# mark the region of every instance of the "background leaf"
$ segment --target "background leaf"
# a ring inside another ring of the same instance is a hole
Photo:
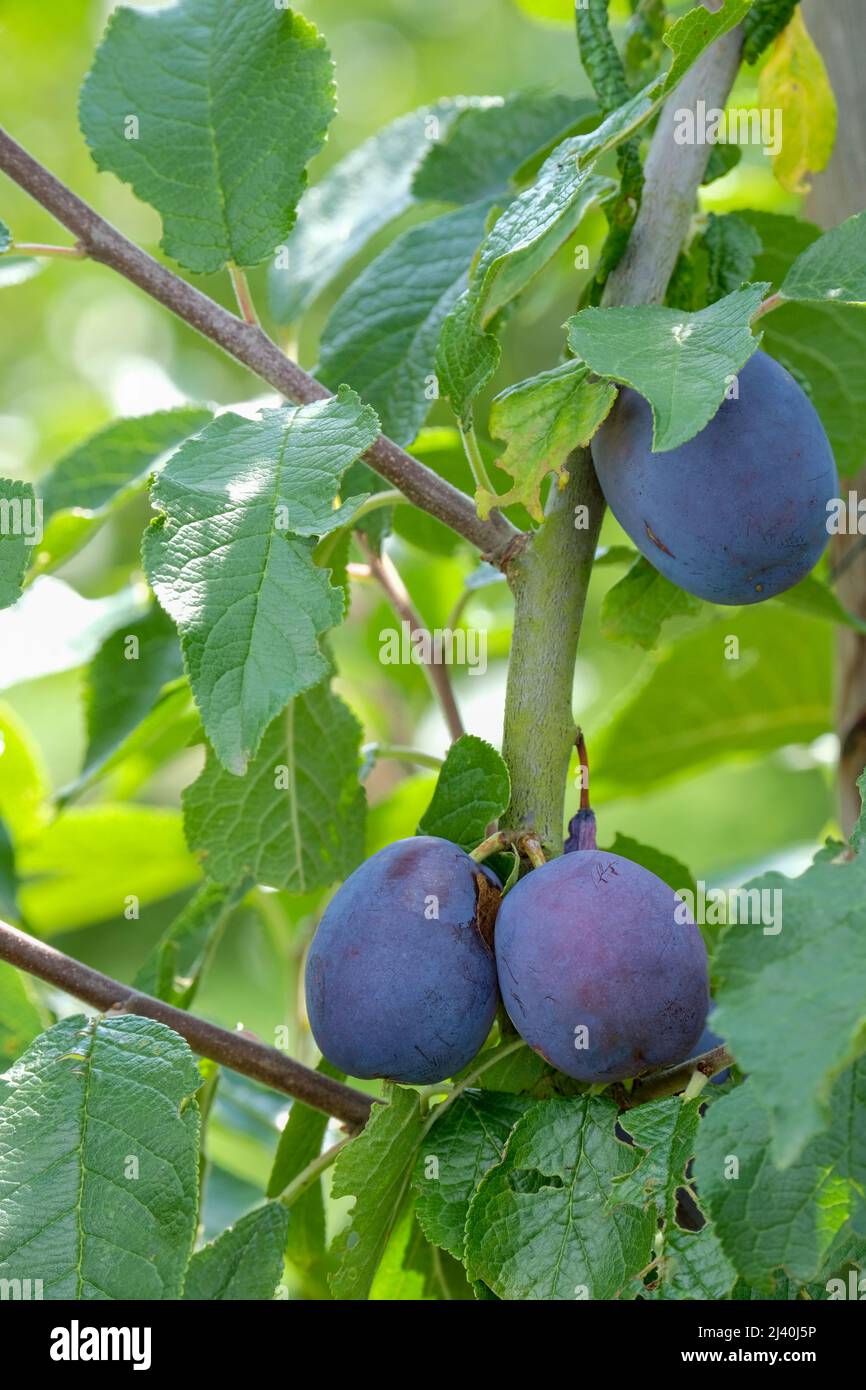
[[[203,858],[207,875],[220,884],[235,884],[248,875],[263,884],[300,894],[342,880],[360,863],[364,852],[364,793],[358,780],[361,731],[352,713],[325,684],[294,700],[268,729],[253,763],[243,779],[227,773],[211,751],[201,777],[182,795],[188,842]]]

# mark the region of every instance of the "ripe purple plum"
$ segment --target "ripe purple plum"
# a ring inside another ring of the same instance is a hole
[[[839,494],[839,481],[831,447],[816,410],[792,376],[775,360],[758,350],[747,362],[738,377],[738,398],[726,399],[704,430],[681,446],[667,452],[652,453],[652,412],[645,398],[630,388],[623,389],[590,448],[607,504],[637,547],[656,569],[685,591],[712,602],[730,605],[758,603],[791,588],[813,569],[828,542],[827,502]]]
[[[459,846],[437,837],[420,836],[396,842],[376,853],[348,878],[329,904],[312,942],[306,970],[307,1011],[313,1035],[324,1056],[335,1066],[357,1078],[381,1077],[410,1084],[429,1084],[453,1075],[472,1060],[491,1030],[499,1000],[492,934],[501,885],[493,873],[475,863]]]
[[[524,1040],[561,1071],[587,1083],[610,1083],[689,1057],[703,1030],[709,1006],[707,955],[699,930],[691,921],[683,922],[683,903],[669,886],[645,868],[621,856],[594,848],[565,855],[527,874],[504,899],[497,918],[495,945],[501,993],[509,1016]]]

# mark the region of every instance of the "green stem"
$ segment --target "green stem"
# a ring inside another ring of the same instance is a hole
[[[365,755],[374,757],[377,761],[385,758],[417,765],[439,771],[444,764],[444,760],[438,756],[405,746],[395,745],[374,744],[366,747],[363,751]]]
[[[477,487],[482,488],[496,497],[496,491],[486,469],[473,424],[467,425],[458,424],[464,449]]]
[[[511,802],[504,818],[507,824],[533,830],[550,855],[562,853],[566,780],[575,734],[572,700],[575,662],[587,591],[605,505],[587,449],[571,454],[568,464],[569,479],[564,489],[551,488],[546,519],[529,546],[523,549],[509,566],[509,581],[514,595],[515,611],[506,700],[503,754],[512,776]]]
[[[278,1200],[288,1207],[307,1191],[335,1161],[341,1152],[351,1140],[353,1136],[346,1136],[321,1154],[304,1168],[287,1186],[279,1196]]]
[[[445,1100],[432,1111],[422,1134],[422,1139],[430,1129],[442,1115],[466,1089],[470,1088],[484,1072],[520,1048],[527,1046],[522,1038],[517,1038],[512,1042],[495,1049],[495,1054],[487,1057],[464,1079],[453,1087]]]
[[[23,255],[37,257],[73,259],[85,259],[87,254],[79,245],[69,247],[37,243],[14,243],[7,248],[6,254],[13,255]]]
[[[228,269],[240,313],[245,323],[259,327],[260,321],[254,303],[248,280],[244,271],[233,263],[229,263]]]

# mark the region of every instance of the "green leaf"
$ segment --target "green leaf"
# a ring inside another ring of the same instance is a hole
[[[866,622],[842,605],[833,589],[814,574],[809,574],[797,584],[785,592],[775,596],[774,601],[833,623],[845,625],[859,632],[866,632]]]
[[[329,585],[327,574],[312,564],[312,544],[303,538],[324,535],[347,522],[361,499],[354,497],[335,510],[333,504],[343,472],[378,436],[376,416],[346,388],[337,397],[305,406],[265,411],[253,422],[228,412],[180,448],[153,484],[153,505],[163,513],[146,532],[143,551],[145,568],[157,598],[178,626],[191,683],[209,740],[223,765],[240,776],[256,752],[266,728],[293,697],[320,682],[328,669],[317,638],[342,618],[345,595]]]
[[[174,811],[157,807],[105,804],[65,810],[36,837],[18,848],[18,869],[22,884],[19,896],[25,918],[36,932],[50,934],[122,917],[134,907],[140,909],[191,886],[200,878],[200,867],[185,846],[180,816]]]
[[[283,1270],[283,1253],[289,1221],[289,1211],[277,1202],[270,1202],[245,1215],[238,1222],[193,1255],[188,1268],[183,1295],[185,1301],[247,1301],[272,1299]]]
[[[805,1282],[817,1276],[840,1233],[850,1230],[849,1222],[863,1219],[863,1191],[866,1175],[866,1067],[862,1062],[839,1077],[833,1088],[828,1129],[811,1140],[793,1163],[781,1171],[773,1166],[769,1152],[772,1139],[771,1118],[759,1102],[750,1080],[715,1101],[699,1129],[694,1172],[702,1203],[709,1208],[722,1249],[740,1276],[766,1293],[777,1270]]]
[[[749,64],[754,64],[774,38],[786,28],[800,0],[755,0],[744,21],[744,36],[743,57]]]
[[[494,334],[478,330],[474,323],[475,299],[468,289],[459,298],[443,324],[436,355],[436,372],[441,395],[449,400],[453,411],[463,426],[471,425],[474,400],[494,376],[499,364],[501,353],[499,342]]]
[[[620,1178],[614,1178],[608,1204],[612,1209],[624,1204],[640,1207],[651,1207],[670,1224],[674,1221],[677,1201],[677,1189],[687,1185],[686,1166],[693,1156],[696,1136],[701,1117],[701,1100],[684,1102],[680,1096],[650,1102],[632,1109],[620,1118],[620,1126],[628,1132],[643,1155],[635,1168]]]
[[[774,112],[779,131],[784,133],[773,156],[773,173],[783,188],[792,193],[803,194],[810,192],[809,175],[825,168],[833,152],[837,125],[837,109],[831,84],[823,61],[805,26],[802,11],[798,9],[778,37],[758,76],[757,103],[759,109]]]
[[[462,99],[445,99],[397,118],[346,156],[301,198],[296,223],[285,245],[285,263],[271,267],[269,285],[271,310],[280,323],[296,322],[322,291],[375,235],[413,205],[412,179],[435,138],[443,137],[462,108]]]
[[[63,806],[76,799],[96,782],[104,781],[106,795],[121,800],[129,798],[163,766],[195,743],[203,742],[201,722],[193,701],[187,680],[183,678],[170,684],[158,695],[152,708],[103,761],[88,765],[76,779],[58,792],[57,803]]]
[[[63,1020],[40,1037],[0,1080],[0,1184],[4,1193],[4,1221],[0,1231],[0,1278],[43,1281],[42,1296],[46,1299],[178,1300],[195,1232],[197,1210],[199,1117],[194,1095],[202,1079],[186,1042],[160,1023],[134,1016],[88,1020],[79,1015]]]
[[[466,1264],[470,1280],[482,1280],[498,1297],[513,1300],[571,1301],[576,1298],[613,1299],[649,1261],[656,1224],[655,1213],[626,1206],[608,1212],[604,1210],[611,1183],[635,1166],[636,1153],[615,1137],[616,1106],[596,1096],[568,1100],[550,1100],[534,1106],[515,1124],[502,1161],[485,1174],[471,1203],[466,1228]]]
[[[753,278],[755,271],[755,259],[762,249],[761,239],[755,228],[734,212],[720,216],[710,212],[707,228],[700,241],[708,256],[708,304],[714,303],[723,297],[738,290],[743,284]]]
[[[459,1261],[463,1258],[466,1219],[471,1198],[483,1174],[501,1159],[507,1138],[514,1124],[533,1102],[527,1097],[501,1092],[479,1092],[465,1091],[433,1124],[418,1156],[413,1175],[413,1183],[418,1194],[416,1210],[419,1223],[428,1240],[448,1251]]]
[[[112,634],[99,650],[87,671],[86,702],[88,741],[81,776],[89,779],[123,743],[154,707],[164,687],[182,676],[183,666],[174,624],[155,603],[138,621]]]
[[[56,567],[83,546],[117,510],[143,491],[151,474],[184,439],[202,429],[212,418],[211,412],[192,406],[116,421],[76,447],[39,480],[46,525],[35,562],[39,573]]]
[[[866,891],[866,862],[861,855],[848,864],[816,863],[797,879],[770,872],[744,885],[740,920],[724,930],[715,959],[717,1013],[712,1026],[726,1039],[757,1100],[767,1110],[773,1130],[773,1154],[776,1164],[791,1164],[811,1137],[827,1123],[833,1081],[866,1047],[866,940],[861,929],[863,896]]]
[[[863,457],[862,441],[866,432],[866,376],[861,369],[866,351],[866,308],[830,302],[815,303],[789,302],[761,319],[764,334],[762,347],[779,360],[805,386],[828,434],[840,472],[847,475],[861,468]],[[779,288],[799,254],[822,235],[814,224],[773,214],[744,211],[737,215],[748,220],[761,237],[764,249],[756,263],[756,274]]]
[[[511,175],[537,152],[565,138],[574,126],[589,116],[595,108],[593,102],[556,93],[525,91],[505,98],[472,107],[459,114],[442,140],[430,149],[415,175],[412,189],[416,198],[465,204],[509,194]]]
[[[478,1077],[478,1084],[484,1091],[499,1092],[508,1092],[517,1094],[534,1091],[540,1081],[551,1069],[549,1064],[537,1053],[527,1046],[513,1049],[511,1045],[514,1039],[509,1038],[484,1052],[466,1068],[467,1072],[479,1070],[482,1060],[485,1065]]]
[[[489,744],[475,735],[464,735],[451,745],[440,773],[430,805],[420,821],[417,833],[441,837],[461,846],[467,852],[474,848],[485,838],[487,826],[504,813],[510,798],[510,776],[501,755]]]
[[[495,496],[481,488],[477,494],[478,512],[483,519],[492,507],[521,502],[535,521],[542,521],[541,486],[548,474],[553,471],[560,486],[564,486],[568,476],[565,466],[569,455],[575,448],[585,446],[608,414],[616,397],[616,389],[608,382],[589,380],[589,373],[581,362],[567,361],[559,366],[513,386],[498,395],[492,402],[489,427],[492,436],[508,443],[507,450],[495,462],[516,481],[506,494]]]
[[[602,603],[600,628],[606,638],[649,650],[658,645],[664,624],[675,617],[696,617],[702,610],[703,602],[674,585],[662,575],[643,557],[639,557],[624,576],[606,592]]]
[[[738,1275],[726,1256],[713,1227],[708,1222],[697,1235],[671,1225],[666,1229],[662,1266],[662,1278],[656,1297],[678,1301],[693,1300],[718,1301],[727,1298],[733,1288]]]
[[[325,684],[294,700],[267,730],[256,758],[243,779],[227,774],[211,750],[201,776],[182,794],[188,843],[203,857],[207,875],[218,883],[232,884],[249,875],[258,883],[300,894],[344,879],[363,859],[365,799],[358,777],[361,731],[354,715]]]
[[[753,336],[749,322],[762,301],[767,285],[761,284],[746,287],[695,313],[653,305],[586,309],[569,320],[568,344],[596,373],[633,387],[649,401],[653,415],[653,452],[671,450],[698,434],[716,413],[732,380],[759,346],[760,339]]]
[[[337,302],[323,332],[318,376],[332,389],[345,381],[377,410],[384,433],[403,445],[412,442],[435,400],[436,347],[443,322],[466,283],[468,269],[482,236],[490,204],[480,201],[407,230],[363,271]]]
[[[11,708],[0,704],[0,818],[9,830],[14,841],[31,837],[45,825],[49,818],[48,802],[50,797],[50,785],[40,750],[27,728]]]
[[[662,655],[645,680],[605,726],[596,756],[596,793],[613,795],[616,787],[628,795],[702,765],[736,756],[765,753],[792,743],[808,743],[832,727],[830,677],[830,629],[824,624],[791,611],[782,617],[773,604],[740,610],[679,639],[675,647]]]
[[[305,165],[321,147],[334,112],[333,70],[329,52],[312,24],[290,10],[253,0],[182,0],[155,13],[122,7],[114,12],[81,93],[79,122],[99,170],[112,172],[131,185],[138,197],[154,206],[164,221],[163,249],[189,270],[208,274],[230,262],[249,267],[266,259],[290,230],[306,180]]]
[[[861,212],[826,233],[807,247],[794,262],[784,279],[780,292],[785,299],[798,301],[860,303],[866,302],[866,212]]]
[[[20,917],[20,912],[17,899],[19,884],[15,862],[15,848],[4,820],[0,819],[0,918],[16,920]]]
[[[48,1021],[44,1010],[38,1005],[28,977],[7,962],[0,962],[0,1073],[4,1072],[25,1050],[46,1027]]]
[[[712,146],[703,179],[701,185],[708,185],[723,177],[739,164],[742,158],[742,150],[740,146],[728,143],[720,143]]]
[[[335,1299],[361,1302],[367,1298],[375,1273],[407,1197],[412,1169],[422,1137],[424,1125],[417,1092],[394,1086],[389,1104],[374,1106],[371,1118],[364,1130],[340,1153],[334,1168],[331,1194],[333,1198],[355,1197],[349,1223],[337,1235],[332,1247],[340,1263],[329,1281]]]
[[[670,886],[676,893],[686,889],[697,895],[697,888],[694,877],[690,870],[677,859],[654,848],[646,846],[625,835],[617,832],[613,843],[606,852],[623,856],[644,867]]]
[[[231,889],[209,884],[202,887],[165,931],[151,955],[135,976],[133,987],[179,1008],[190,1009],[205,971],[231,914],[245,895],[250,885],[245,883]]]
[[[377,1270],[369,1296],[370,1301],[411,1301],[472,1300],[473,1293],[461,1264],[433,1245],[426,1239],[417,1220],[411,1203],[407,1203]]]
[[[0,219],[0,254],[9,251],[13,244],[13,239],[11,231],[5,222]]]
[[[39,542],[42,532],[42,518],[32,485],[23,481],[0,478],[0,609],[12,606],[19,599],[33,546]]]

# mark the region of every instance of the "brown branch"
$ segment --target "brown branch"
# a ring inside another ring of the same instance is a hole
[[[709,1078],[733,1065],[735,1060],[723,1045],[711,1051],[674,1066],[650,1073],[634,1082],[629,1092],[621,1084],[611,1088],[611,1096],[622,1109],[629,1109],[653,1100],[669,1097],[686,1089],[695,1071],[700,1072]]]
[[[148,995],[140,993],[7,924],[0,921],[0,958],[102,1011],[114,1010],[143,1016],[163,1023],[184,1038],[196,1053],[288,1095],[343,1122],[350,1131],[360,1131],[368,1119],[374,1100],[365,1094],[306,1067],[281,1052],[242,1034],[230,1032]]]
[[[363,551],[371,574],[381,586],[397,616],[409,625],[411,634],[425,630],[422,622],[415,610],[401,576],[387,555],[377,553],[363,535],[359,533],[357,539]],[[444,665],[432,660],[421,663],[431,688],[442,709],[452,742],[460,739],[465,731],[448,672]]]
[[[245,323],[147,254],[109,224],[0,128],[0,168],[76,236],[85,255],[124,276],[287,398],[301,404],[328,398],[332,393],[279,350],[277,345],[258,325]],[[479,519],[473,501],[386,437],[381,435],[364,456],[372,468],[404,493],[408,499],[475,545],[489,561],[502,567],[521,534],[498,512],[485,521]]]

